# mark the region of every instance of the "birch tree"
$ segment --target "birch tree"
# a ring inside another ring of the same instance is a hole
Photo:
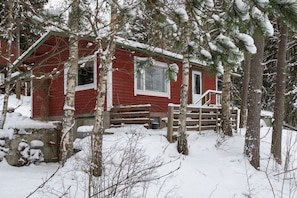
[[[188,95],[189,79],[190,59],[189,48],[189,44],[191,40],[191,33],[190,35],[191,27],[191,22],[189,21],[184,21],[185,25],[184,26],[184,31],[183,36],[184,34],[183,43],[183,49],[182,53],[183,57],[182,64],[182,81],[180,95],[180,104],[179,125],[179,130],[178,128],[179,135],[177,147],[178,152],[187,156],[189,152],[188,147],[186,131],[187,131],[187,122],[186,118],[188,101]],[[191,5],[186,5],[189,6]]]
[[[240,113],[240,123],[239,127],[243,129],[246,125],[247,113],[247,103],[248,91],[250,79],[250,70],[251,60],[250,55],[249,53],[245,53],[244,67],[243,72],[243,79],[241,92],[241,96]]]
[[[3,102],[3,106],[1,116],[0,124],[0,128],[3,129],[5,122],[7,113],[8,105],[8,101],[11,89],[10,82],[11,84],[11,78],[13,65],[12,64],[12,49],[13,35],[15,30],[15,26],[13,18],[13,14],[15,10],[17,5],[15,1],[13,0],[8,2],[8,10],[5,24],[7,29],[7,43],[6,55],[3,57],[5,58],[7,62],[6,71],[5,86],[5,90]]]
[[[69,27],[70,31],[69,36],[69,63],[66,64],[67,77],[66,82],[66,92],[64,109],[64,113],[61,143],[61,160],[63,165],[67,159],[73,154],[73,142],[75,118],[74,119],[75,107],[75,97],[76,79],[78,67],[78,32],[79,12],[79,8],[80,0],[73,0],[71,7],[71,11],[69,17]]]
[[[116,37],[122,29],[125,21],[130,17],[130,12],[137,4],[133,1],[122,4],[121,4],[116,0],[114,0],[109,2],[105,1],[101,3],[97,2],[95,9],[95,15],[89,15],[93,17],[88,19],[91,23],[92,30],[96,38],[98,45],[98,50],[97,52],[100,63],[99,70],[99,79],[97,89],[97,94],[95,110],[95,120],[94,125],[91,136],[92,140],[91,150],[92,154],[91,165],[92,163],[91,171],[91,175],[97,177],[101,176],[103,168],[102,159],[102,148],[104,128],[104,117],[105,103],[107,83],[107,78],[108,72],[112,72],[112,63],[114,59],[115,50],[116,42]],[[107,4],[107,11],[110,11],[106,15],[111,17],[102,20],[102,14],[100,11],[104,13],[104,9]],[[92,22],[92,18],[94,19]]]

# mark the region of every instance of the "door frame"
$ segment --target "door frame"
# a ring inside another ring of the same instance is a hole
[[[191,90],[192,104],[194,104],[194,103],[197,99],[203,95],[203,87],[202,72],[198,70],[192,70],[191,73]],[[195,75],[199,75],[200,77],[200,83],[199,81],[200,87],[200,94],[195,94],[195,91],[194,91],[196,88]],[[202,101],[201,100],[199,104],[198,102],[198,105],[202,105]]]

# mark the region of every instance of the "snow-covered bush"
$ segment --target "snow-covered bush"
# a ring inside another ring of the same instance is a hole
[[[3,157],[6,155],[9,150],[8,148],[5,148],[5,140],[1,139],[0,140],[0,161],[2,161]]]
[[[33,163],[34,164],[38,164],[43,161],[44,161],[44,156],[40,148],[44,147],[43,146],[43,142],[36,140],[31,141],[30,145],[28,143],[26,140],[22,139],[18,146],[18,150],[20,154],[20,156],[19,160],[22,166],[23,165],[29,165]],[[31,145],[31,148],[30,146]]]
[[[168,72],[169,80],[171,80],[175,82],[177,81],[177,77],[179,70],[179,68],[177,64],[173,63],[174,64],[170,64],[168,68]]]

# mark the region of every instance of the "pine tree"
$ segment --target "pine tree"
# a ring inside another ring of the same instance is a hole
[[[282,129],[284,117],[284,108],[285,94],[287,66],[286,59],[287,48],[288,30],[285,24],[281,22],[280,27],[280,41],[278,45],[277,71],[276,82],[275,94],[274,117],[273,129],[272,138],[271,152],[273,155],[275,159],[278,164],[281,164],[282,160],[281,145],[282,145],[281,140],[282,142]]]
[[[257,30],[254,34],[254,38],[257,49],[257,54],[252,55],[251,59],[250,78],[249,89],[248,102],[248,106],[247,127],[245,137],[245,147],[244,145],[245,155],[247,156],[250,163],[255,169],[260,170],[260,124],[261,106],[261,102],[262,90],[261,92],[262,86],[262,81],[263,65],[262,67],[264,48],[264,37],[261,31]]]
[[[274,157],[275,161],[280,165],[282,161],[281,153],[282,154],[281,144],[282,140],[282,129],[284,117],[284,104],[286,81],[286,72],[287,68],[286,55],[287,51],[288,29],[297,32],[297,23],[296,19],[297,15],[297,1],[272,1],[271,5],[275,13],[279,20],[280,30],[280,40],[278,45],[277,64],[277,70],[275,96],[274,114],[274,118],[272,139],[271,152]]]

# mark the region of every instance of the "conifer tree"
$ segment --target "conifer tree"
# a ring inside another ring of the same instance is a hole
[[[272,139],[271,152],[275,160],[278,164],[282,164],[282,147],[282,129],[284,117],[284,104],[285,100],[284,100],[286,81],[287,61],[286,57],[287,51],[287,46],[288,34],[289,30],[296,32],[297,30],[297,23],[296,19],[297,15],[297,1],[279,1],[273,0],[275,1],[271,1],[271,6],[274,11],[274,13],[277,17],[279,21],[279,25],[280,29],[279,33],[280,35],[280,40],[278,45],[277,64],[276,86],[275,91],[274,117]]]

